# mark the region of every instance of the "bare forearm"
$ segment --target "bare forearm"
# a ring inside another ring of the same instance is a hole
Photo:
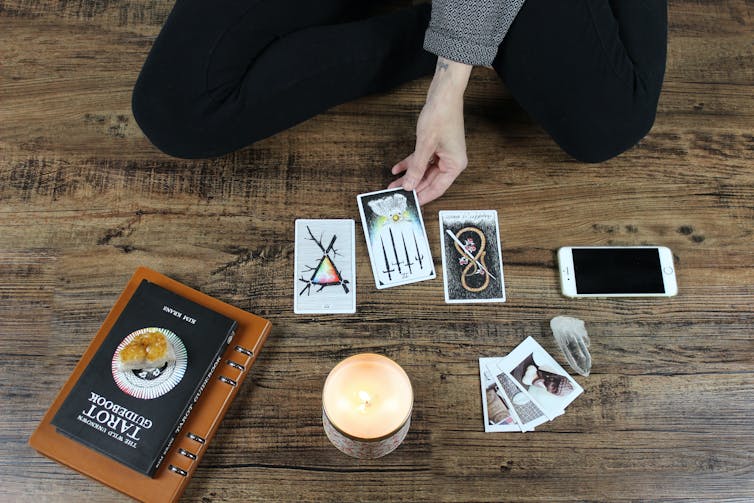
[[[461,102],[471,74],[472,66],[465,64],[456,62],[442,57],[438,57],[435,73],[427,95],[427,104],[434,105],[437,100],[450,100],[454,102]]]
[[[414,152],[391,169],[393,175],[405,172],[403,176],[392,182],[388,188],[403,187],[404,190],[416,190],[421,205],[442,195],[468,164],[466,152],[463,113],[463,97],[471,72],[471,66],[439,57],[437,63],[435,74],[427,94],[426,102],[418,118],[416,144]]]

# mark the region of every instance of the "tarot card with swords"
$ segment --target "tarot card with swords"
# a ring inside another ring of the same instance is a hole
[[[295,224],[294,312],[298,314],[333,313],[355,313],[356,304],[355,251],[355,221],[348,219],[330,219],[312,220],[298,219]]]
[[[419,205],[414,191],[406,191],[400,188],[362,194],[357,197],[376,287],[380,289],[436,278],[436,274]]]

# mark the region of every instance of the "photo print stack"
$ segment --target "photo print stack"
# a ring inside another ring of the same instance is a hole
[[[583,392],[583,388],[532,338],[528,337],[506,357],[479,358],[482,402],[485,432],[532,431],[538,426],[563,414],[566,408]]]

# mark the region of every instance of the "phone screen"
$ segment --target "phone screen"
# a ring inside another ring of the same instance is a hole
[[[665,293],[663,277],[661,271],[659,251],[655,248],[624,249],[618,248],[601,248],[597,249],[581,248],[573,248],[573,261],[575,273],[576,290],[578,294],[660,294]]]

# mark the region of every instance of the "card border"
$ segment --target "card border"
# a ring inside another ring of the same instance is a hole
[[[379,280],[373,260],[373,255],[363,205],[362,198],[380,193],[386,194],[393,192],[406,191],[400,188],[378,190],[357,195],[357,204],[360,213],[362,226],[368,254],[373,275],[375,287],[379,290],[415,283],[436,278],[437,274],[432,253],[422,212],[415,190],[410,191],[413,195],[421,225],[423,229],[424,238],[427,245],[427,249],[432,267],[431,273],[425,277],[401,282],[393,283],[389,285],[379,286]]]
[[[356,310],[357,279],[355,254],[356,256],[355,237],[355,219],[296,219],[294,222],[294,264],[293,287],[293,310],[295,314],[354,314]],[[299,235],[299,226],[298,222],[321,222],[344,223],[350,223],[351,231],[351,265],[353,273],[353,278],[351,282],[353,295],[352,296],[351,306],[348,311],[344,309],[326,310],[327,311],[302,309],[297,304],[297,288],[299,264],[299,257],[296,249],[296,245]]]
[[[505,291],[505,286],[500,235],[500,228],[497,210],[442,210],[438,212],[438,221],[440,237],[440,242],[443,272],[443,283],[445,303],[451,304],[490,303],[505,303],[507,299]],[[492,213],[494,216],[495,224],[497,231],[497,242],[499,263],[500,279],[502,293],[502,297],[486,299],[450,299],[448,289],[448,272],[445,254],[445,237],[446,233],[443,224],[443,215],[456,215],[471,214],[473,213]]]

